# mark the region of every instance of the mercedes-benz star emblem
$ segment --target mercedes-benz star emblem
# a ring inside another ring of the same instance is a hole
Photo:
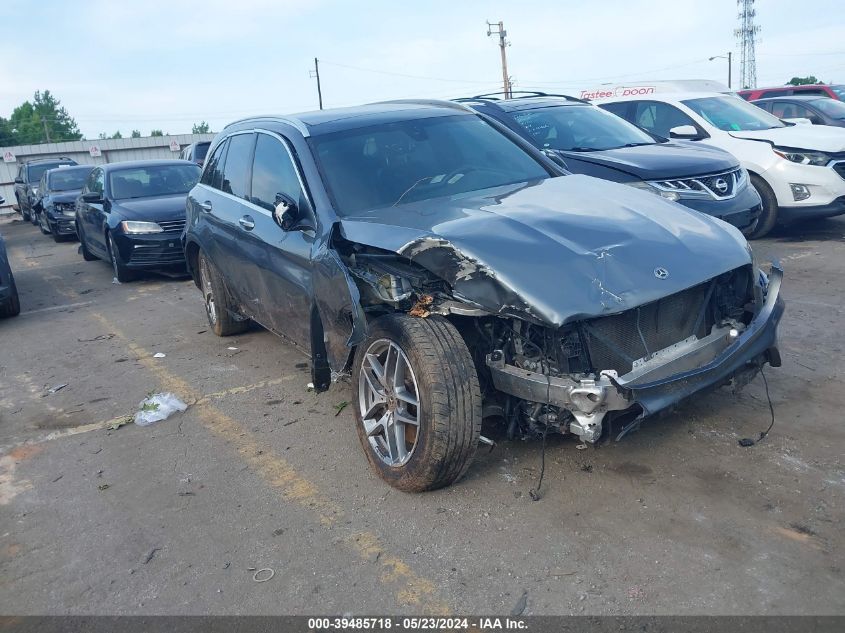
[[[714,185],[720,194],[726,194],[729,188],[728,182],[723,178],[719,178],[715,180]]]
[[[662,280],[668,278],[669,274],[668,270],[662,267],[656,267],[653,272],[655,277]]]

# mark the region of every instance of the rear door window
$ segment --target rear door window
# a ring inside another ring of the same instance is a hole
[[[223,176],[221,190],[242,199],[249,200],[250,176],[255,135],[251,133],[233,135],[228,142],[228,148],[223,169]]]
[[[224,161],[226,148],[229,140],[225,140],[216,147],[212,156],[206,165],[201,179],[201,183],[216,189],[221,189],[222,183],[222,169]]]

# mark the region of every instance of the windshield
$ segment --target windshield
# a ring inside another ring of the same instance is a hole
[[[51,172],[48,176],[48,190],[53,191],[58,191],[79,190],[83,188],[85,182],[93,167],[80,169],[61,169]]]
[[[210,142],[205,142],[203,143],[198,143],[195,148],[194,153],[194,160],[204,160],[206,156],[210,146]]]
[[[126,199],[169,195],[186,194],[198,181],[201,171],[198,165],[177,164],[179,165],[155,165],[117,170],[109,174],[109,181],[112,199]]]
[[[549,178],[549,173],[536,160],[504,135],[476,116],[458,115],[395,122],[314,137],[311,141],[325,181],[339,214],[345,215],[380,207],[386,207],[516,183]]]
[[[830,85],[829,87],[841,100],[845,100],[845,85]]]
[[[708,97],[697,99],[686,100],[682,102],[715,127],[724,131],[757,131],[785,127],[784,123],[777,118],[754,105],[735,97]]]
[[[636,127],[619,117],[594,106],[556,106],[511,113],[512,118],[525,129],[538,147],[569,151],[587,151],[604,150],[655,143],[653,138]]]
[[[34,165],[28,167],[28,182],[35,186],[37,186],[45,172],[50,169],[54,169],[60,166],[62,164],[57,162],[58,163],[49,163]]]
[[[845,119],[845,104],[841,101],[828,98],[824,98],[810,102],[817,108],[825,114],[831,117],[841,119]]]

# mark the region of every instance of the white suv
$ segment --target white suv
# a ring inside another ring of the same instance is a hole
[[[597,105],[659,136],[700,142],[718,147],[734,154],[748,173],[763,202],[763,211],[751,237],[761,237],[770,231],[778,221],[791,221],[817,217],[828,217],[845,213],[845,128],[797,125],[786,123],[736,96],[710,92],[668,92],[639,96],[615,97],[597,100]]]

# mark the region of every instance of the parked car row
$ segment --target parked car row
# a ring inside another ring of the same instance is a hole
[[[13,274],[10,265],[4,241],[2,234],[0,234],[0,318],[17,316],[20,312],[20,302]],[[0,195],[0,205],[5,204],[5,199]]]

